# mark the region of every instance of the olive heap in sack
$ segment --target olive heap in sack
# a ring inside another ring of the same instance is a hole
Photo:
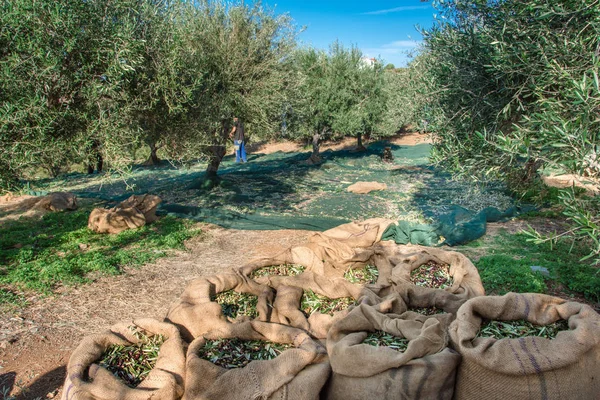
[[[372,219],[363,222],[346,224],[311,236],[307,243],[220,274],[197,278],[188,285],[162,320],[142,319],[119,324],[104,332],[86,337],[71,356],[62,395],[63,400],[286,399],[600,399],[600,315],[588,306],[545,295],[510,293],[504,296],[486,296],[476,267],[461,253],[413,245],[400,245],[380,239],[392,220]],[[136,370],[142,359],[153,361],[141,374]]]

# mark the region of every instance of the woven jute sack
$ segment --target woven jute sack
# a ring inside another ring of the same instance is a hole
[[[360,194],[365,194],[369,193],[373,191],[387,190],[387,184],[378,182],[358,182],[349,186],[345,189],[349,192]]]
[[[280,285],[277,289],[270,321],[302,329],[309,333],[314,337],[320,339],[325,339],[331,326],[337,321],[346,316],[353,306],[343,310],[335,311],[331,314],[325,314],[316,311],[307,316],[301,309],[301,303],[304,290],[299,287]],[[352,297],[356,301],[357,297]],[[348,298],[353,296],[344,296]]]
[[[143,213],[133,206],[129,208],[115,208],[111,209],[97,208],[92,211],[88,219],[88,228],[97,233],[117,234],[126,230],[135,229],[142,227],[146,224],[146,221]]]
[[[146,195],[133,195],[129,198],[111,209],[97,208],[92,211],[88,219],[88,228],[98,233],[118,234],[123,231],[131,229],[136,229],[153,222],[157,219],[155,212],[161,201],[159,196],[144,194]]]
[[[467,257],[458,252],[416,245],[398,245],[390,241],[377,243],[373,248],[373,254],[370,261],[378,267],[379,277],[377,283],[399,285],[404,283],[411,284],[411,272],[430,261],[440,264],[449,264],[449,273],[452,277],[452,285],[444,290],[460,298],[467,299],[478,296],[484,296],[485,292],[477,269]]]
[[[335,239],[351,247],[369,247],[380,241],[384,232],[394,221],[389,219],[379,218],[373,218],[362,221],[347,223],[320,233],[316,233],[308,240],[312,242],[318,241],[320,237],[324,236]]]
[[[183,400],[224,400],[257,399],[308,400],[318,399],[321,390],[330,375],[330,367],[325,348],[301,330],[282,325],[255,321],[244,322],[244,323],[228,325],[221,329],[209,332],[198,338],[191,343],[187,353],[186,372],[186,388]],[[294,348],[287,349],[273,360],[253,361],[243,368],[225,369],[199,357],[199,351],[206,345],[206,340],[222,339],[235,338],[246,340],[261,340],[279,343],[293,344]]]
[[[449,328],[450,323],[455,319],[457,310],[468,300],[444,290],[421,287],[401,282],[396,285],[367,285],[361,294],[359,301],[364,304],[371,305],[376,305],[388,300],[394,300],[392,311],[397,314],[410,313],[415,313],[425,315],[438,319],[445,329]]]
[[[231,323],[244,322],[250,318],[242,316],[235,320],[230,319],[224,315],[221,305],[214,301],[216,294],[230,290],[254,295],[258,297],[256,309],[258,313],[257,321],[266,321],[270,320],[271,306],[274,296],[273,290],[267,286],[258,284],[248,277],[241,274],[233,270],[229,272],[196,279],[187,286],[178,300],[170,307],[165,320],[178,326],[184,339],[190,341],[206,332],[223,327]]]
[[[502,296],[477,297],[466,302],[458,311],[457,318],[451,325],[449,330],[452,345],[464,358],[458,372],[456,386],[456,399],[600,399],[600,315],[586,305],[540,294],[522,294],[510,293]],[[531,337],[512,339],[478,338],[477,334],[484,319],[504,321],[525,320],[538,325],[547,325],[562,319],[568,321],[569,330],[559,332],[555,338]]]
[[[117,207],[122,209],[131,208],[133,207],[140,211],[143,214],[147,224],[151,223],[158,219],[155,213],[158,206],[162,201],[160,197],[155,195],[145,194],[143,195],[133,195],[126,200],[120,203]]]
[[[35,207],[45,209],[51,211],[55,211],[76,210],[78,207],[77,200],[76,196],[72,193],[66,192],[53,192],[41,198]]]
[[[131,322],[126,322],[115,325],[105,332],[86,337],[74,351],[67,366],[66,379],[62,393],[62,400],[172,400],[181,398],[184,388],[185,360],[184,343],[180,336],[177,328],[173,325],[151,319],[138,319]],[[113,345],[130,345],[139,343],[140,339],[135,334],[136,329],[148,336],[163,335],[166,339],[160,348],[158,357],[155,366],[137,387],[131,388],[127,386],[110,372],[97,364],[106,350]]]
[[[364,289],[364,285],[354,284],[336,274],[328,276],[318,273],[307,267],[305,271],[295,276],[270,275],[257,277],[252,279],[262,286],[266,286],[274,289],[276,293],[269,321],[293,326],[305,330],[318,338],[325,338],[329,328],[334,321],[345,315],[347,311],[336,312],[333,316],[324,314],[314,313],[307,317],[300,309],[301,299],[304,291],[312,291],[317,294],[331,299],[350,298],[358,300]],[[243,276],[250,276],[253,271],[267,266],[278,265],[273,260],[267,261],[263,259],[246,265],[239,270]],[[299,259],[279,260],[281,264],[292,264],[303,265]],[[295,254],[299,248],[295,248],[291,254]]]
[[[257,259],[247,264],[240,269],[243,274],[248,275],[258,269],[268,266],[286,264],[295,264],[305,266],[306,270],[322,276],[333,277],[342,277],[347,269],[365,267],[372,253],[369,248],[380,240],[384,230],[393,221],[379,218],[363,221],[344,224],[321,233],[314,233],[305,244],[301,246],[292,247],[278,254]]]
[[[413,313],[397,314],[385,314],[390,305],[385,302],[375,307],[362,304],[354,309],[343,319],[335,323],[330,330],[327,340],[327,347],[333,372],[324,392],[326,399],[451,399],[453,394],[456,370],[461,356],[447,347],[447,335],[441,323],[436,319]],[[379,330],[394,336],[410,340],[404,353],[387,347],[377,347],[362,343],[369,333]]]

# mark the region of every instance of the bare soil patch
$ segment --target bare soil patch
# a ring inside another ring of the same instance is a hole
[[[247,147],[247,151],[253,153],[261,153],[268,154],[280,151],[283,152],[300,152],[305,150],[307,143],[303,142],[299,142],[281,141],[283,142],[260,143],[262,142],[253,143],[249,143]],[[414,145],[424,143],[431,143],[430,135],[413,132],[393,136],[385,139],[392,144],[401,145]],[[337,142],[326,142],[321,144],[320,149],[322,151],[331,150],[335,151],[344,150],[354,150],[357,146],[357,140],[354,138],[345,138]],[[368,142],[364,144],[368,146]]]
[[[40,197],[23,195],[12,195],[10,193],[0,197],[0,225],[5,221],[17,219],[21,217],[40,217],[49,212],[50,211],[35,206],[40,202]]]

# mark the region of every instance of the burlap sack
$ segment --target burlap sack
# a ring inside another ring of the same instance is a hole
[[[460,355],[446,347],[447,341],[446,332],[438,320],[413,313],[401,314],[385,314],[379,311],[386,311],[387,305],[382,304],[377,308],[362,304],[353,310],[343,319],[334,324],[330,330],[327,340],[327,347],[333,372],[324,392],[325,399],[451,399],[453,394],[456,369],[460,361]],[[381,330],[398,337],[409,339],[408,348],[403,352],[385,347],[377,347],[362,343],[370,332]]]
[[[147,224],[151,223],[158,219],[155,213],[158,206],[162,201],[159,196],[153,195],[145,194],[143,195],[133,195],[126,200],[120,203],[117,208],[125,209],[134,207],[140,211],[144,216]]]
[[[122,323],[116,325],[106,332],[86,337],[74,351],[70,358],[67,368],[67,375],[62,394],[62,400],[163,400],[178,399],[182,396],[185,368],[185,359],[184,344],[175,326],[152,319],[139,319],[132,322]],[[159,354],[155,367],[143,381],[135,388],[128,387],[118,378],[104,368],[94,363],[101,359],[103,352],[113,345],[130,345],[140,342],[129,327],[136,327],[145,331],[147,335],[156,334],[164,335],[166,339],[160,349]]]
[[[88,220],[88,228],[95,232],[100,233],[117,234],[126,230],[140,228],[146,224],[146,220],[143,213],[134,207],[129,208],[115,208],[111,209],[97,208],[92,211]]]
[[[193,341],[188,350],[186,368],[186,388],[183,400],[226,400],[253,399],[316,400],[330,373],[330,368],[325,349],[303,331],[282,325],[251,321],[243,323],[228,325],[218,330],[209,332]],[[252,361],[246,367],[234,369],[224,369],[198,356],[199,351],[205,344],[207,339],[222,339],[225,338],[237,338],[245,340],[264,340],[279,343],[292,343],[296,348],[286,350],[275,359],[262,361]]]
[[[35,207],[41,209],[52,211],[57,211],[76,210],[78,207],[76,196],[74,194],[66,192],[55,192],[47,195],[41,198],[37,203]]]
[[[242,316],[235,320],[231,320],[223,314],[221,306],[214,301],[214,296],[219,293],[230,290],[242,293],[246,293],[258,296],[257,312],[259,321],[269,321],[274,294],[271,288],[257,283],[236,271],[211,276],[199,278],[190,283],[176,303],[172,305],[165,320],[178,326],[184,339],[189,341],[209,331],[216,329],[224,329],[233,322],[243,322],[249,318]]]
[[[157,206],[160,204],[161,200],[158,196],[145,194],[147,195],[133,195],[112,209],[97,208],[92,211],[88,220],[88,228],[98,233],[102,233],[117,234],[125,230],[132,229],[136,229],[155,221],[157,217],[155,214]]]
[[[383,233],[392,221],[387,219],[375,218],[360,222],[356,222],[344,224],[321,233],[314,233],[305,245],[290,248],[278,254],[254,260],[241,268],[242,273],[246,275],[257,269],[267,266],[285,264],[296,264],[305,266],[307,270],[323,276],[334,277],[342,277],[349,268],[360,268],[366,265],[372,254],[369,247],[379,241]]]
[[[377,266],[379,273],[377,284],[390,285],[412,284],[410,278],[412,271],[430,261],[442,264],[448,264],[450,268],[449,272],[453,279],[452,286],[442,290],[463,299],[467,299],[477,296],[484,296],[485,292],[477,269],[467,257],[457,252],[415,245],[398,245],[389,241],[379,243],[372,248],[373,252],[371,262]]]
[[[396,285],[368,285],[362,293],[359,299],[360,303],[374,306],[388,300],[394,300],[391,312],[398,314],[407,313],[412,313],[421,314],[426,312],[431,313],[435,311],[437,313],[428,315],[430,317],[438,320],[446,330],[454,319],[457,311],[457,310],[468,300],[443,290],[427,288],[404,283]]]
[[[334,323],[347,315],[351,308],[344,310],[334,312],[332,315],[314,312],[307,317],[301,309],[301,300],[304,292],[303,288],[290,286],[280,285],[277,289],[270,321],[281,324],[289,325],[293,327],[302,329],[309,333],[314,337],[320,339],[325,339],[330,328]]]
[[[503,296],[478,297],[469,300],[459,309],[457,318],[451,325],[449,330],[452,346],[464,357],[458,372],[456,386],[456,398],[462,399],[600,399],[600,315],[589,306],[541,294],[522,294],[510,293]],[[538,325],[546,325],[561,319],[568,320],[569,330],[560,332],[552,340],[540,337],[528,337],[513,339],[477,338],[483,319],[507,321],[522,319]]]
[[[350,185],[346,190],[353,193],[360,194],[365,194],[369,193],[373,191],[387,190],[387,186],[385,183],[373,182],[357,182],[357,183]]]

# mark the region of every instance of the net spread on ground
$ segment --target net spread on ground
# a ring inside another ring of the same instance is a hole
[[[219,186],[200,189],[190,189],[191,184],[203,180],[206,164],[200,163],[187,167],[177,168],[167,163],[155,168],[134,168],[131,174],[123,179],[109,179],[101,175],[70,174],[56,180],[32,182],[32,189],[40,191],[70,191],[81,197],[97,198],[109,201],[120,201],[133,194],[153,193],[164,199],[158,212],[217,224],[226,228],[264,230],[269,229],[304,229],[322,231],[346,222],[381,217],[401,221],[386,232],[385,239],[430,245],[444,243],[452,245],[475,239],[485,233],[485,223],[513,215],[516,210],[510,197],[501,186],[480,187],[467,181],[455,179],[431,165],[428,158],[431,148],[428,144],[401,146],[379,142],[370,145],[366,152],[355,152],[346,150],[322,152],[323,162],[317,165],[306,164],[309,153],[291,153],[251,154],[247,163],[236,163],[231,155],[226,156],[219,169]],[[347,188],[356,182],[377,182],[387,184],[387,189],[364,194],[348,193]],[[385,147],[392,147],[393,162],[384,162],[381,156]]]

